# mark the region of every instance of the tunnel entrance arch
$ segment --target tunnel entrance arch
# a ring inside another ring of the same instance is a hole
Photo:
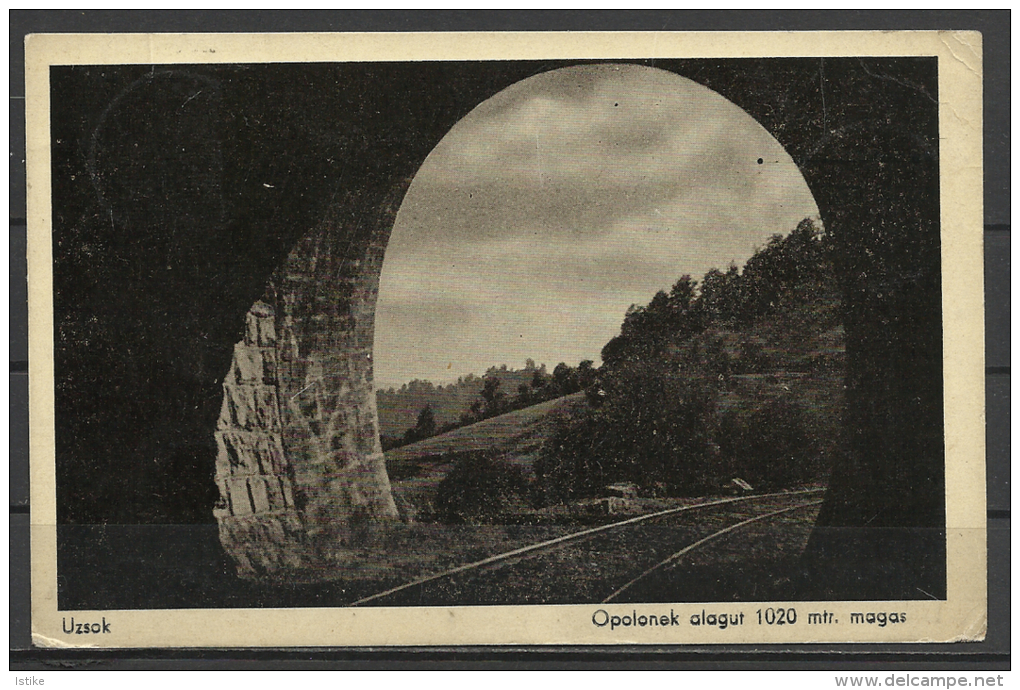
[[[471,110],[503,89],[535,74],[583,61],[323,64],[189,65],[160,70],[149,65],[56,66],[51,69],[51,132],[53,140],[55,371],[57,518],[59,524],[188,524],[209,520],[215,488],[208,473],[224,394],[222,385],[249,308],[265,296],[267,283],[301,237],[332,222],[345,259],[363,261],[382,216],[442,137]],[[688,59],[654,61],[654,66],[691,79],[715,91],[751,115],[786,149],[802,172],[840,252],[839,273],[846,319],[849,458],[837,468],[818,524],[836,537],[814,540],[812,548],[838,581],[856,581],[870,594],[899,579],[938,595],[945,585],[926,585],[944,569],[944,448],[942,426],[941,287],[939,227],[937,59],[923,58]],[[273,487],[236,485],[240,507],[257,505]],[[103,198],[97,201],[91,180],[103,178]],[[268,344],[257,323],[253,343]],[[267,447],[262,469],[273,466]]]
[[[628,305],[646,300],[684,274],[702,275],[710,269],[744,261],[774,234],[785,234],[818,211],[799,170],[779,143],[744,111],[712,90],[672,72],[630,64],[595,64],[554,69],[515,83],[480,104],[454,125],[428,155],[412,180],[396,180],[382,203],[367,209],[358,190],[342,190],[321,225],[297,243],[246,316],[245,338],[235,346],[216,431],[219,502],[215,510],[222,542],[243,575],[336,572],[363,546],[364,534],[398,517],[380,443],[373,371],[382,363],[388,373],[400,358],[430,360],[417,338],[422,328],[404,329],[390,312],[403,305],[405,315],[459,296],[457,311],[485,310],[466,319],[484,323],[491,349],[455,351],[457,345],[478,340],[449,322],[436,355],[484,369],[512,358],[504,349],[518,338],[500,323],[503,316],[520,335],[521,360],[530,355],[555,362],[571,358],[562,351],[537,352],[563,324],[600,313],[603,323],[561,334],[560,349],[585,338],[592,359],[615,334]],[[383,329],[376,330],[380,276],[387,247],[396,244],[387,263],[390,291],[382,296]],[[564,290],[563,272],[590,283],[584,293]],[[432,361],[434,371],[417,371],[415,377],[436,379],[442,368]],[[533,269],[539,255],[545,268]],[[571,304],[590,292],[586,303]]]
[[[384,176],[389,189],[383,196],[343,189],[320,227],[300,241],[268,284],[266,296],[249,311],[247,335],[235,352],[217,435],[220,450],[217,468],[222,500],[216,509],[223,543],[246,575],[292,569],[323,573],[345,565],[348,550],[360,548],[356,537],[375,524],[397,518],[381,451],[373,390],[372,341],[379,273],[389,233],[411,178]],[[929,530],[924,545],[938,554],[941,454],[919,461],[918,448],[933,449],[931,439],[904,444],[898,423],[940,411],[939,391],[918,379],[931,361],[902,361],[903,342],[875,337],[870,308],[889,304],[890,292],[907,287],[891,265],[876,266],[878,276],[857,269],[876,250],[901,262],[923,259],[937,225],[937,166],[932,170],[933,144],[890,124],[883,132],[883,147],[858,148],[861,135],[874,136],[874,127],[856,117],[849,103],[834,111],[814,97],[792,103],[757,82],[754,73],[729,65],[701,83],[726,86],[719,90],[753,116],[790,152],[813,191],[829,227],[842,243],[841,284],[846,298],[850,453],[859,460],[837,469],[820,524],[825,535],[812,539],[818,568],[832,563],[832,534],[846,535],[841,529],[884,514],[887,527]],[[906,193],[902,179],[890,179],[888,166],[923,183],[909,192],[916,198],[908,217],[922,233],[915,238],[895,234],[905,217],[881,202],[891,189]],[[911,373],[907,385],[878,395],[883,412],[876,415],[871,374],[890,367]],[[921,484],[906,502],[888,504],[892,488],[908,479]],[[894,412],[892,406],[910,389],[927,388],[911,410]],[[885,441],[898,448],[891,459],[886,445],[883,463],[875,459],[876,444]],[[860,489],[863,459],[872,489],[861,496]],[[850,160],[864,167],[874,178],[846,168]],[[921,307],[918,294],[894,297]],[[796,71],[790,62],[780,61],[775,72]],[[696,72],[690,60],[675,72]],[[852,85],[860,73],[845,65]],[[808,87],[800,95],[825,96]],[[853,408],[854,400],[871,402],[864,408]],[[723,84],[722,75],[738,78]]]

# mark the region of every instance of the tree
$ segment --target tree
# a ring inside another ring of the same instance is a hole
[[[516,409],[520,409],[531,405],[533,400],[533,395],[530,387],[527,383],[523,383],[518,386],[517,395],[512,406]]]
[[[415,432],[419,439],[428,438],[435,435],[436,431],[436,421],[431,406],[426,405],[419,413],[415,427]]]
[[[608,365],[613,365],[623,361],[630,353],[632,349],[632,343],[629,337],[621,334],[611,339],[602,349],[600,355],[603,362]]]
[[[668,294],[664,291],[657,292],[647,306],[632,305],[626,313],[619,338],[607,345],[608,350],[603,350],[603,361],[607,363],[624,359],[648,360],[660,357],[670,344],[705,330],[700,307],[697,297],[697,283],[688,275],[683,275],[673,286]]]
[[[654,344],[660,343],[669,329],[671,319],[669,297],[665,291],[659,290],[646,307],[631,307],[626,316],[621,330],[623,335],[632,337],[638,340],[645,340]]]
[[[506,410],[505,397],[504,392],[500,390],[501,384],[500,379],[495,376],[486,376],[481,394],[484,403],[483,418],[487,418],[499,415]]]
[[[697,299],[697,281],[692,280],[689,275],[684,275],[673,285],[668,298],[666,331],[669,338],[674,339],[685,338],[700,332],[704,329],[703,318],[700,305]]]
[[[597,373],[594,368],[592,360],[582,360],[577,367],[577,377],[578,385],[581,390],[585,390],[591,386],[596,382]]]
[[[561,362],[554,368],[553,375],[553,380],[561,395],[567,395],[576,392],[580,389],[578,384],[576,371],[571,367],[565,363]]]
[[[626,363],[618,366],[599,383],[605,390],[605,401],[595,409],[589,408],[577,415],[561,420],[543,448],[535,470],[551,499],[597,495],[609,484],[622,481],[634,482],[647,487],[662,483],[673,493],[695,492],[716,481],[711,448],[717,393],[715,387],[695,377],[679,376],[663,363]]]
[[[741,280],[742,316],[747,323],[768,314],[805,284],[815,281],[831,271],[826,258],[825,245],[826,241],[810,219],[805,219],[785,238],[780,235],[773,235],[766,246],[758,251],[746,262]]]
[[[403,436],[403,445],[411,444],[435,435],[437,428],[434,415],[430,406],[426,405],[419,413],[415,427],[408,429]]]
[[[734,321],[740,314],[740,281],[741,277],[737,266],[731,263],[725,274],[714,267],[704,276],[698,301],[700,310],[705,318],[706,322],[719,324]]]
[[[693,280],[689,274],[684,274],[673,286],[669,295],[669,303],[675,309],[682,312],[688,310],[695,301],[697,282]]]

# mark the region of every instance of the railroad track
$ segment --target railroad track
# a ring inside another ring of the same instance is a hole
[[[471,605],[545,603],[549,604],[609,602],[648,586],[687,556],[711,542],[748,527],[820,505],[821,500],[810,500],[825,489],[806,490],[721,499],[655,512],[567,534],[502,553],[415,580],[357,600],[350,605]]]

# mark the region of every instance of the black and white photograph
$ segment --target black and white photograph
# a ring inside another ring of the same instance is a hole
[[[684,36],[486,35],[500,56],[461,36],[294,35],[161,37],[35,36],[29,38],[29,272],[32,349],[33,624],[36,644],[118,646],[905,641],[982,639],[985,623],[983,413],[981,310],[980,35],[852,34]]]

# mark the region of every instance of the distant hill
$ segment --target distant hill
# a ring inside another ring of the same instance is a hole
[[[451,384],[436,385],[428,381],[415,380],[398,388],[380,389],[376,393],[381,435],[387,437],[399,437],[408,429],[414,427],[419,413],[427,405],[431,407],[438,428],[457,422],[479,398],[484,384],[484,377],[495,377],[501,381],[501,390],[508,396],[516,394],[521,385],[530,385],[537,371],[544,377],[549,376],[545,364],[537,365],[531,359],[523,369],[510,369],[505,365],[488,369],[483,376],[468,375]]]

